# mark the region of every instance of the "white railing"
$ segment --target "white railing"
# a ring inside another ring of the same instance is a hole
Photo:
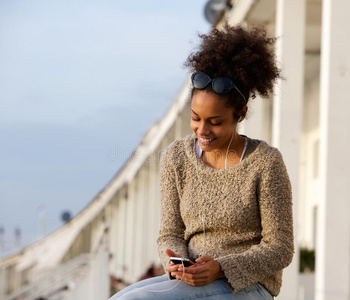
[[[55,295],[57,293],[59,293],[72,287],[73,283],[79,280],[83,275],[87,273],[88,269],[90,266],[90,254],[83,254],[66,263],[59,266],[53,270],[48,270],[39,275],[35,281],[27,285],[7,296],[5,300],[33,300],[39,298],[39,297],[48,298]]]
[[[35,280],[29,284],[21,288],[6,296],[5,300],[33,300],[37,299],[58,300],[62,300],[77,299],[75,295],[79,295],[78,299],[98,299],[95,295],[101,295],[102,299],[108,299],[109,287],[108,262],[109,252],[107,246],[108,232],[109,226],[103,224],[97,234],[90,253],[82,254],[67,262],[52,269],[46,270],[35,275]]]

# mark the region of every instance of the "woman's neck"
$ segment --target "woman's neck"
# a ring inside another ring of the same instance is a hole
[[[209,152],[203,152],[202,156],[202,160],[207,164],[215,168],[225,168],[225,164],[226,156],[227,154],[227,167],[234,165],[239,163],[244,148],[245,138],[241,136],[235,131],[232,141],[230,145],[229,149],[227,149],[229,145],[230,141],[226,142],[221,149],[215,149]]]

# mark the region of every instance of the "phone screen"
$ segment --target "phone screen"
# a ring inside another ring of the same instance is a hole
[[[183,263],[185,267],[189,267],[189,266],[193,265],[191,261],[190,260],[178,257],[171,257],[170,259],[173,263],[178,264],[182,264],[182,260],[183,262]]]

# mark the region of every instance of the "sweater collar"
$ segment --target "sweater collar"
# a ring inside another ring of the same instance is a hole
[[[184,138],[186,155],[190,158],[190,160],[197,164],[203,168],[207,168],[220,172],[225,170],[224,168],[218,169],[211,167],[203,162],[200,158],[197,157],[195,147],[197,138],[195,134],[196,133],[193,133]],[[233,166],[228,167],[227,170],[234,169],[240,166],[245,164],[249,161],[251,156],[254,157],[266,143],[266,142],[260,140],[248,138],[247,136],[248,144],[243,160],[237,164]]]

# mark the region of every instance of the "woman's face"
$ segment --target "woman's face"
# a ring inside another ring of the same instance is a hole
[[[237,122],[234,118],[234,108],[227,108],[221,96],[214,93],[196,90],[192,97],[191,114],[191,128],[198,138],[200,147],[203,151],[222,150],[226,150],[232,136],[232,133],[236,131]]]

